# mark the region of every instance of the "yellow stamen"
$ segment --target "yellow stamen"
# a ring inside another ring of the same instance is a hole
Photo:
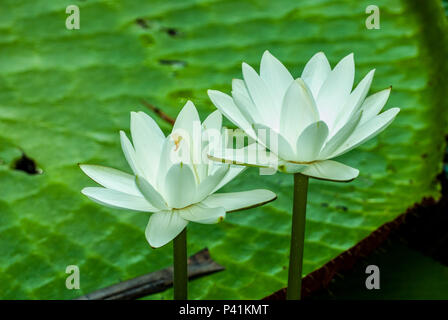
[[[180,141],[182,140],[182,136],[179,135],[175,133],[175,134],[172,135],[173,140],[175,144],[175,146],[176,146],[174,151],[177,151],[180,145]]]

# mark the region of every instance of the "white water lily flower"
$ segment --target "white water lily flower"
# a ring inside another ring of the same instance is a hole
[[[148,241],[152,247],[160,247],[172,240],[183,230],[190,221],[205,224],[216,223],[224,219],[226,213],[241,210],[263,204],[273,200],[277,197],[273,192],[263,189],[240,192],[213,194],[238,175],[245,167],[218,164],[209,160],[201,161],[201,154],[221,143],[222,116],[218,111],[212,112],[201,125],[198,113],[193,103],[189,101],[181,111],[174,125],[172,133],[166,137],[153,119],[143,112],[131,113],[131,127],[133,146],[123,131],[120,132],[123,152],[134,174],[125,173],[115,169],[94,165],[80,165],[81,169],[91,178],[104,187],[86,187],[81,192],[94,201],[106,206],[153,213],[150,217],[145,233]],[[212,140],[213,132],[217,133],[218,137]]]
[[[262,57],[259,74],[245,62],[242,66],[243,80],[234,79],[232,83],[232,97],[221,92],[213,90],[208,91],[209,96],[215,105],[226,117],[243,130],[260,145],[271,151],[263,162],[258,161],[257,148],[250,147],[243,150],[222,150],[211,154],[212,158],[253,166],[270,166],[285,172],[294,173],[298,172],[316,178],[339,181],[348,181],[358,177],[359,170],[329,159],[337,157],[349,151],[375,136],[387,127],[401,109],[393,108],[379,114],[389,97],[390,87],[366,98],[375,70],[370,71],[362,80],[353,91],[355,68],[353,54],[346,56],[332,70],[324,53],[320,52],[314,55],[306,65],[300,78],[295,79],[279,60],[266,51]]]

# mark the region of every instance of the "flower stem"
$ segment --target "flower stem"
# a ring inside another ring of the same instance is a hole
[[[174,264],[173,273],[174,300],[187,300],[188,281],[187,258],[186,238],[187,232],[186,227],[173,241],[173,266]]]
[[[301,300],[301,295],[302,269],[303,262],[304,240],[305,230],[307,197],[308,185],[308,177],[299,173],[294,173],[294,192],[291,239],[290,248],[289,273],[288,276],[287,300]]]

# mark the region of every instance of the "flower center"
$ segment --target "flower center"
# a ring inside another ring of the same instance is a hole
[[[174,151],[177,151],[178,150],[180,145],[180,141],[182,140],[182,136],[181,136],[178,134],[174,133],[172,136],[173,140],[175,144],[175,148]]]

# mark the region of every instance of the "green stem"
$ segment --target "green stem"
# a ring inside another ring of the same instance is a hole
[[[173,259],[174,257],[173,266],[174,264],[173,272],[173,276],[174,298],[176,300],[187,300],[188,280],[187,257],[186,238],[187,232],[186,227],[173,241]]]
[[[306,212],[308,181],[308,177],[297,172],[294,176],[294,192],[291,239],[290,248],[289,273],[288,277],[287,300],[301,300],[302,267],[303,263],[304,239],[305,232]]]

